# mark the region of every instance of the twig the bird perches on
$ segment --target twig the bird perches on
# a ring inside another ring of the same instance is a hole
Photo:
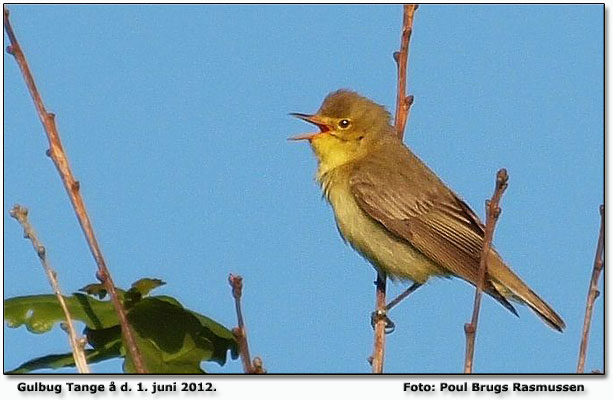
[[[48,112],[45,107],[41,96],[38,90],[24,54],[20,46],[10,23],[8,9],[4,7],[4,27],[11,43],[6,49],[9,54],[13,55],[20,69],[35,106],[37,112],[45,131],[49,144],[47,154],[53,161],[58,171],[76,214],[98,268],[97,276],[104,284],[118,317],[128,352],[138,373],[147,373],[127,319],[126,312],[118,296],[116,289],[94,233],[93,228],[80,192],[80,185],[72,173],[67,156],[63,148],[57,128],[54,114]]]
[[[79,339],[73,324],[71,315],[63,296],[57,278],[57,273],[51,266],[47,256],[46,249],[40,241],[28,218],[28,209],[20,205],[15,205],[10,212],[10,215],[19,222],[24,231],[24,237],[30,240],[34,249],[36,252],[49,281],[54,293],[58,300],[65,316],[68,335],[70,344],[77,369],[81,373],[91,373],[84,353],[81,339]]]
[[[466,336],[466,350],[464,368],[464,373],[472,373],[473,369],[473,365],[476,331],[478,323],[482,293],[485,286],[485,281],[487,273],[487,261],[491,248],[495,226],[501,212],[499,204],[503,194],[508,185],[508,175],[506,169],[500,169],[497,174],[496,185],[494,193],[491,199],[486,201],[486,221],[484,239],[481,254],[478,278],[475,294],[472,318],[470,323],[465,324],[464,328]]]
[[[417,4],[404,5],[403,21],[403,25],[400,50],[393,55],[397,65],[398,76],[396,108],[395,117],[395,126],[397,134],[400,138],[403,138],[406,124],[411,106],[414,100],[412,95],[406,96],[407,80],[407,71],[409,48],[409,44],[412,33],[414,16],[418,6]]]
[[[378,273],[376,283],[376,311],[373,354],[369,360],[371,364],[373,373],[381,374],[383,370],[385,342],[386,314],[386,274],[382,271]]]
[[[400,50],[394,53],[393,55],[397,65],[398,74],[396,107],[395,118],[395,126],[397,134],[401,139],[404,135],[404,132],[410,108],[413,102],[413,96],[406,96],[407,78],[408,52],[415,11],[419,8],[417,4],[409,4],[403,6],[403,25],[402,29]],[[376,283],[376,312],[374,339],[374,348],[373,353],[369,360],[371,364],[373,373],[383,373],[383,367],[386,327],[389,319],[385,317],[386,309],[386,275],[378,272]]]
[[[250,374],[264,374],[267,372],[263,367],[263,363],[260,357],[256,357],[251,361],[247,338],[247,333],[242,312],[241,301],[243,285],[243,280],[242,276],[230,274],[229,277],[229,282],[232,289],[232,294],[234,298],[238,323],[238,327],[233,329],[232,331],[238,343],[239,353],[243,366],[244,372]]]
[[[588,292],[583,328],[578,360],[577,373],[584,373],[585,363],[593,311],[595,301],[600,294],[598,287],[599,278],[604,266],[603,262],[604,246],[604,205],[600,205],[600,210],[601,220],[599,237],[597,245],[593,269]]]

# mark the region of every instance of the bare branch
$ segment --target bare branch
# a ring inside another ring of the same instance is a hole
[[[77,334],[73,324],[71,315],[63,296],[59,284],[56,271],[52,268],[48,259],[46,249],[40,241],[28,218],[28,209],[20,205],[15,205],[10,212],[10,215],[19,222],[24,230],[24,237],[30,240],[50,283],[54,293],[57,297],[64,314],[66,321],[67,330],[75,364],[80,373],[89,373],[91,372],[88,366],[81,341]]]
[[[407,70],[409,50],[409,44],[412,33],[414,16],[415,12],[418,8],[418,4],[409,4],[404,5],[403,26],[402,30],[400,50],[394,53],[394,60],[396,61],[398,74],[397,95],[395,117],[395,125],[397,134],[401,139],[404,136],[405,126],[408,119],[410,108],[413,103],[414,99],[413,95],[406,96],[407,80]]]
[[[585,363],[593,311],[595,301],[600,294],[598,287],[599,278],[604,266],[603,262],[604,248],[604,205],[600,205],[600,210],[601,220],[599,237],[597,245],[593,269],[588,292],[584,322],[582,332],[582,338],[580,346],[577,373],[584,373]]]
[[[239,275],[229,274],[229,282],[232,288],[232,292],[235,302],[235,306],[238,323],[238,327],[233,329],[232,331],[238,343],[240,357],[243,365],[244,372],[250,374],[264,374],[267,372],[263,367],[263,363],[260,357],[255,357],[252,361],[251,359],[248,344],[246,327],[244,321],[242,312],[241,301],[243,285],[243,278]]]
[[[386,313],[386,274],[382,271],[378,273],[376,283],[376,302],[375,321],[374,344],[373,354],[369,360],[371,364],[373,373],[379,374],[383,373],[384,354],[385,344]]]
[[[262,359],[259,357],[254,357],[252,364],[253,366],[253,373],[256,374],[266,374],[267,372],[265,368],[264,370]]]
[[[127,345],[127,350],[133,361],[137,373],[147,373],[131,329],[128,322],[125,310],[117,294],[114,284],[95,236],[93,228],[80,192],[80,184],[75,178],[71,170],[67,156],[63,148],[57,128],[54,114],[48,112],[45,107],[41,96],[38,90],[24,54],[18,42],[9,20],[9,11],[5,6],[4,11],[4,26],[11,44],[7,48],[7,52],[13,55],[20,69],[35,106],[37,112],[45,131],[49,144],[48,156],[52,159],[58,171],[76,214],[98,268],[97,277],[101,280],[110,296],[122,329],[122,334]]]
[[[407,72],[409,45],[415,12],[418,8],[418,4],[409,4],[403,6],[403,25],[402,29],[400,50],[392,54],[396,62],[398,71],[397,94],[396,108],[395,117],[395,126],[397,134],[401,139],[404,135],[404,132],[409,113],[414,97],[406,95],[407,79]],[[382,373],[383,369],[386,327],[389,320],[386,315],[387,308],[386,305],[386,275],[382,272],[378,272],[376,282],[376,301],[374,343],[373,355],[368,359],[371,364],[373,373]],[[409,292],[393,304],[395,305],[411,292]]]
[[[499,204],[503,194],[508,185],[508,175],[506,169],[500,169],[497,174],[496,185],[494,193],[491,199],[486,201],[486,222],[484,240],[481,254],[478,281],[476,287],[473,312],[471,322],[466,324],[464,328],[466,336],[466,349],[464,369],[464,373],[472,373],[473,366],[475,339],[478,322],[481,300],[487,272],[487,261],[493,239],[495,226],[498,220],[501,210]]]

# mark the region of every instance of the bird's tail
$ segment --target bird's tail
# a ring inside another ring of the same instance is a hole
[[[543,300],[534,292],[508,267],[504,263],[500,257],[496,252],[492,251],[488,260],[488,274],[493,285],[500,294],[506,298],[518,301],[527,305],[546,323],[553,328],[561,332],[566,326],[561,317]]]

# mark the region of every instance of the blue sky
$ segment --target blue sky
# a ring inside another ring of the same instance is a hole
[[[231,271],[245,277],[244,308],[252,354],[261,356],[269,372],[368,372],[373,333],[368,320],[374,307],[374,269],[340,240],[329,208],[314,181],[315,161],[307,144],[286,142],[286,137],[311,129],[286,113],[316,111],[327,92],[349,87],[394,110],[396,70],[391,54],[399,47],[402,6],[271,5],[265,6],[10,6],[12,21],[49,110],[56,113],[60,132],[115,282],[124,287],[142,277],[159,277],[168,283],[160,291],[232,328],[236,322],[227,276]],[[511,176],[495,238],[496,247],[513,269],[564,317],[568,327],[562,335],[551,330],[525,307],[519,307],[519,320],[490,298],[484,299],[475,354],[475,372],[574,372],[599,223],[598,207],[603,201],[603,6],[422,5],[416,14],[409,64],[409,92],[416,95],[404,141],[483,217],[483,201],[492,195],[495,172],[504,166]],[[54,166],[44,154],[47,142],[15,62],[4,54],[4,297],[49,292],[47,281],[29,244],[8,212],[14,203],[26,205],[66,293],[94,281],[95,266]],[[470,319],[474,289],[460,280],[436,280],[419,290],[390,314],[398,328],[388,339],[385,371],[400,373],[461,373],[464,354],[464,323]],[[5,327],[5,369],[37,356],[67,351],[67,340],[59,328],[41,337]],[[603,300],[597,300],[586,370],[603,369]],[[241,372],[239,360],[223,366],[203,365],[211,372]],[[94,372],[118,372],[118,361],[94,365]],[[390,296],[403,291],[404,285],[391,284]]]

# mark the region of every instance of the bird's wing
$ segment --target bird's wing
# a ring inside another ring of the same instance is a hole
[[[365,159],[354,166],[350,180],[350,189],[361,209],[396,236],[408,242],[429,258],[451,273],[475,284],[478,279],[478,272],[484,236],[484,226],[474,212],[436,177],[420,160],[403,148],[402,157],[394,157],[400,162],[392,166],[382,160],[386,154]],[[508,308],[514,312],[513,308],[486,278],[486,291]]]

